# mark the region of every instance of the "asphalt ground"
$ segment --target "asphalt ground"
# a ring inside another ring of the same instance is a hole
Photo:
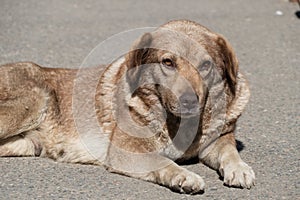
[[[158,26],[172,19],[188,19],[196,21],[225,36],[234,47],[240,62],[240,68],[249,81],[252,94],[250,101],[238,124],[236,138],[245,145],[240,155],[256,172],[256,186],[250,190],[224,187],[216,172],[201,164],[186,165],[185,167],[201,175],[205,180],[207,189],[204,194],[193,196],[175,193],[162,186],[110,173],[98,166],[57,163],[49,159],[33,158],[0,158],[0,199],[161,199],[296,199],[300,197],[300,175],[299,159],[300,139],[299,135],[300,103],[300,21],[295,14],[299,7],[285,0],[254,0],[250,1],[230,0],[226,1],[218,0],[206,1],[202,0],[178,1],[165,0],[141,1],[68,0],[64,1],[47,0],[43,1],[33,0],[20,1],[14,0],[0,0],[0,64],[21,61],[33,61],[43,66],[74,68],[80,66],[84,59],[93,48],[109,37],[120,32],[136,28]]]

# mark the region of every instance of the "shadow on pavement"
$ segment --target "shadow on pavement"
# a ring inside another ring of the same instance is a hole
[[[176,163],[180,165],[191,165],[199,163],[200,161],[198,157],[193,157],[195,158],[192,158],[188,160],[176,160]],[[245,148],[245,145],[243,144],[244,143],[238,140],[236,140],[236,147],[239,153],[240,152]]]

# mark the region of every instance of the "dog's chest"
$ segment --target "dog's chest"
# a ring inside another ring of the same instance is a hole
[[[161,155],[175,161],[175,160],[180,159],[187,157],[189,158],[194,156],[198,154],[197,151],[197,145],[195,147],[195,144],[200,144],[199,143],[194,141],[200,138],[199,137],[197,133],[197,131],[193,133],[194,132],[179,130],[177,133],[174,138],[169,137],[165,138],[164,146],[160,149],[160,155]]]

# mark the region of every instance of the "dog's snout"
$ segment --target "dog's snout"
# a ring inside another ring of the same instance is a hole
[[[198,107],[198,103],[199,99],[197,95],[194,93],[190,92],[186,92],[182,94],[179,99],[182,106],[187,109],[192,109],[196,107]]]

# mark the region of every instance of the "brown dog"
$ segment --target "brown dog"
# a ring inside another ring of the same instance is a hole
[[[4,65],[0,67],[0,156],[34,156],[49,157],[61,162],[84,163],[103,165],[110,171],[157,183],[183,193],[198,193],[204,191],[204,181],[200,176],[178,165],[173,161],[182,161],[197,157],[208,166],[219,171],[224,178],[224,183],[230,186],[249,188],[254,185],[255,175],[251,168],[241,160],[237,150],[234,135],[235,124],[249,98],[249,90],[246,82],[238,68],[238,62],[231,47],[223,37],[194,22],[183,20],[168,22],[153,32],[144,34],[133,46],[131,51],[105,68],[101,67],[81,70],[43,68],[30,62]]]

